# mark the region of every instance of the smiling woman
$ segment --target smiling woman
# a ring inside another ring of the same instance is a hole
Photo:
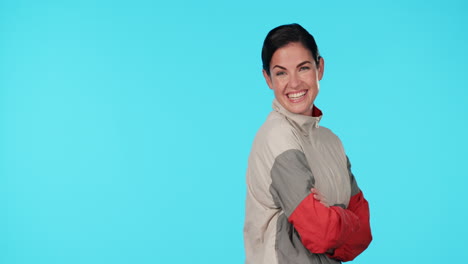
[[[338,263],[351,260],[365,250],[372,240],[369,221],[369,207],[351,171],[351,166],[338,137],[329,130],[318,125],[323,113],[314,105],[324,71],[324,59],[320,56],[314,38],[297,23],[274,28],[266,37],[262,51],[263,75],[268,85],[274,92],[273,110],[257,134],[252,147],[247,173],[247,192],[244,234],[246,257],[246,263]]]
[[[313,60],[311,52],[300,43],[292,42],[279,49],[273,54],[270,65],[274,65],[269,74],[266,69],[262,71],[268,85],[274,92],[275,96],[281,105],[282,105],[289,111],[296,114],[312,115],[312,107],[319,90],[319,82],[322,78],[324,70],[324,62],[323,58],[319,58],[318,64]]]

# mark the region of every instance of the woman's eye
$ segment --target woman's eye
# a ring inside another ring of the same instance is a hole
[[[311,68],[308,66],[302,66],[301,68],[300,66],[300,71],[308,70]]]
[[[287,74],[283,71],[280,71],[276,73],[276,76],[281,76]]]

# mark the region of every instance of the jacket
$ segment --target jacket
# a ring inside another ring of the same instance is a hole
[[[246,257],[246,264],[335,263],[352,260],[367,248],[372,239],[369,220],[369,206],[351,171],[351,166],[339,138],[328,129],[318,125],[323,113],[313,105],[313,116],[308,116],[290,113],[274,99],[273,110],[259,130],[254,140],[249,158],[246,177],[247,191],[244,230],[244,241]],[[310,188],[316,188],[326,198],[329,208],[314,198]]]

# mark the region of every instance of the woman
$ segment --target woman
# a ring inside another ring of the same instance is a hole
[[[269,87],[274,93],[273,110],[257,133],[251,151],[247,173],[247,194],[244,233],[246,256],[246,263],[258,264],[291,263],[338,263],[351,260],[367,248],[372,239],[369,222],[369,210],[368,205],[350,169],[350,164],[339,138],[329,130],[318,125],[323,113],[314,105],[324,71],[324,60],[320,55],[313,36],[298,24],[292,24],[278,27],[269,32],[264,42],[262,51],[263,75]]]

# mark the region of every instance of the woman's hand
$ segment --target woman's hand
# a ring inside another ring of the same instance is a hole
[[[312,187],[311,192],[313,195],[314,199],[315,199],[324,205],[324,206],[328,208],[329,206],[329,205],[326,199],[317,189],[313,188]]]

